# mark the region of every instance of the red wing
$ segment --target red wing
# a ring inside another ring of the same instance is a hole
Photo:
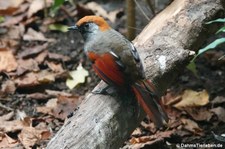
[[[100,56],[94,57],[96,58],[94,62],[93,67],[98,76],[103,80],[110,85],[119,86],[123,86],[125,85],[125,81],[123,72],[120,69],[120,68],[116,62],[115,56],[114,58],[110,53],[105,53],[107,54],[103,54]],[[91,55],[92,54],[88,54],[90,58]]]

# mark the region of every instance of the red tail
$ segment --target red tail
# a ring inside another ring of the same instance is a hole
[[[156,126],[160,128],[161,127],[168,122],[168,118],[158,98],[154,93],[155,92],[154,87],[148,80],[144,80],[136,83],[132,86],[132,88],[139,103],[142,107],[146,113],[155,124]]]

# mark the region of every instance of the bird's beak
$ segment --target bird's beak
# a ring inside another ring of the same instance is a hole
[[[68,29],[69,31],[74,30],[78,30],[79,29],[77,25],[72,26],[68,27]]]

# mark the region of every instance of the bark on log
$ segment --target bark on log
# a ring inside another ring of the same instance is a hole
[[[183,70],[185,66],[193,55],[193,52],[189,51],[190,50],[198,49],[202,42],[205,38],[204,33],[207,33],[204,23],[214,18],[223,11],[222,4],[223,0],[176,0],[153,19],[145,28],[140,35],[135,38],[134,43],[140,54],[145,70],[147,78],[154,81],[160,94],[162,95],[166,89],[178,75],[179,71]],[[89,94],[82,103],[79,108],[71,118],[65,122],[64,126],[59,130],[55,136],[49,143],[47,147],[49,149],[63,149],[67,148],[80,149],[94,149],[98,148],[103,149],[115,149],[120,147],[138,125],[145,115],[134,98],[119,97],[115,97],[103,95],[97,95]],[[106,85],[102,82],[95,88],[100,88]]]

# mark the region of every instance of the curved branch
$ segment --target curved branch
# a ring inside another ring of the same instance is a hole
[[[198,48],[203,40],[205,39],[203,28],[206,21],[213,19],[222,9],[222,5],[220,0],[176,0],[153,19],[145,28],[140,35],[135,38],[134,43],[139,52],[144,65],[147,78],[153,80],[161,96],[167,88],[178,75],[178,72],[182,71],[193,55],[193,52],[189,51],[189,49],[193,50]],[[47,149],[62,149],[66,148],[83,149],[105,148],[110,149],[119,148],[129,136],[133,130],[137,127],[145,115],[133,98],[123,97],[115,97],[103,95],[97,95],[89,94],[82,103],[79,108],[75,113],[73,117],[66,121],[64,125],[57,133],[53,139],[49,143]],[[105,85],[102,81],[96,88],[100,88]]]

